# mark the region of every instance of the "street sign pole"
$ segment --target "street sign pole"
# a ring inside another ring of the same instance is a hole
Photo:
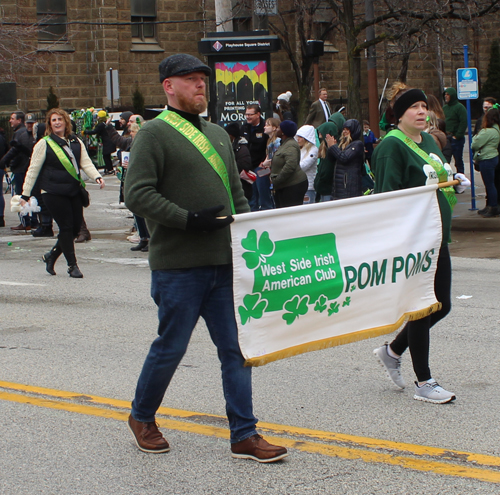
[[[458,98],[466,101],[467,115],[469,156],[471,189],[471,206],[470,211],[476,211],[476,201],[474,179],[473,157],[471,145],[472,139],[471,112],[470,99],[478,99],[478,84],[477,69],[473,68],[469,69],[468,52],[468,45],[464,45],[464,69],[457,69],[457,88]]]
[[[111,67],[109,70],[110,84],[111,102],[111,110],[113,113],[114,109],[114,104],[113,85],[113,71]]]

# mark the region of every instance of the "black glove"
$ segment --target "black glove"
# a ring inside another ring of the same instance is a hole
[[[223,205],[213,207],[204,209],[197,212],[189,212],[187,221],[186,230],[191,230],[208,232],[226,227],[234,220],[232,216],[227,216],[223,218],[218,218],[216,214],[220,212],[224,209]]]

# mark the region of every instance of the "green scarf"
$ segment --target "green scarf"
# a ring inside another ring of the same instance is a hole
[[[387,134],[393,136],[399,139],[428,164],[431,165],[438,175],[439,183],[448,182],[448,173],[442,164],[436,160],[433,159],[411,139],[398,129],[394,129]],[[452,210],[457,202],[454,189],[451,185],[441,189],[449,203]]]

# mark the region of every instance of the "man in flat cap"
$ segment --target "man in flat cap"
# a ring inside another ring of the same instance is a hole
[[[158,307],[158,336],[152,344],[139,377],[128,425],[140,450],[153,453],[168,452],[170,447],[155,423],[155,415],[162,402],[166,390],[185,352],[193,330],[200,316],[205,320],[211,337],[217,348],[221,366],[227,417],[229,421],[232,457],[274,462],[288,455],[285,448],[271,445],[256,433],[256,420],[252,408],[251,368],[245,366],[238,342],[233,300],[232,279],[233,275],[229,225],[233,220],[232,214],[248,212],[249,208],[242,189],[229,137],[221,127],[205,121],[198,116],[207,108],[206,85],[211,69],[195,57],[185,54],[175,54],[160,62],[160,79],[168,101],[168,109],[138,132],[133,143],[125,186],[125,202],[131,211],[145,218],[150,235],[149,262],[152,273],[151,294]]]

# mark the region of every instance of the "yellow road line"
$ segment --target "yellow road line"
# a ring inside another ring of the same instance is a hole
[[[500,466],[500,457],[412,444],[357,436],[298,427],[263,422],[259,422],[259,429],[274,434],[283,434],[293,436],[300,436],[328,442],[339,442],[357,447],[365,447],[393,451],[421,456],[435,457],[441,460],[454,460],[458,459],[487,467]],[[130,401],[126,401],[85,394],[64,391],[9,382],[0,381],[0,387],[17,391],[71,400],[84,400],[91,404],[99,404],[124,409],[130,409]],[[226,420],[225,416],[197,412],[163,407],[159,407],[158,414],[172,417],[192,419],[214,418]]]
[[[468,478],[500,484],[500,471],[466,466],[467,462],[474,462],[475,466],[494,467],[500,465],[500,458],[491,456],[388,441],[309,429],[268,423],[259,423],[260,429],[276,434],[285,434],[297,437],[304,437],[322,441],[334,441],[350,444],[350,447],[280,437],[266,436],[269,440],[289,448],[311,453],[348,459],[359,459],[366,462],[390,464],[415,470]],[[0,400],[26,404],[104,418],[126,421],[129,413],[130,402],[124,401],[24,385],[0,381],[0,387],[14,390],[18,393],[0,392]],[[221,438],[229,438],[229,432],[225,428],[158,417],[157,421],[160,426],[168,429]],[[225,418],[220,416],[160,407],[159,414],[184,418]],[[87,400],[91,403],[127,409],[127,411],[119,411],[58,400],[23,395],[18,392],[30,393],[71,400]],[[441,460],[413,458],[408,455],[436,457]],[[391,453],[379,452],[362,447],[374,449],[396,451]],[[460,461],[459,465],[443,460]]]

